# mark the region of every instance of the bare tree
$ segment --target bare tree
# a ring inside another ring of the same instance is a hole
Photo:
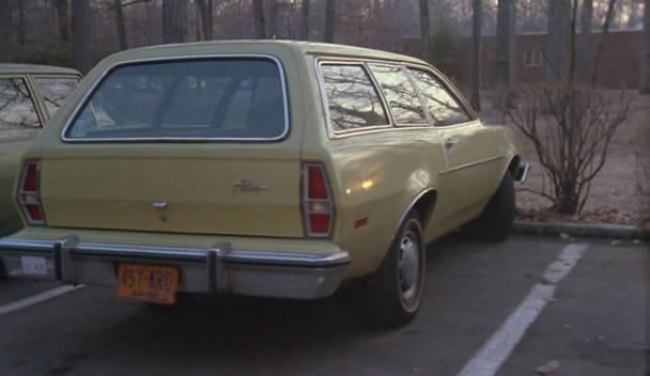
[[[643,76],[641,92],[644,94],[650,94],[650,0],[645,0],[644,19],[644,51]]]
[[[301,30],[302,34],[302,38],[305,40],[309,40],[309,35],[310,29],[309,25],[310,11],[310,0],[303,0],[301,8],[302,26]]]
[[[593,0],[583,0],[581,14],[581,26],[580,49],[580,77],[582,82],[588,82],[591,76],[592,71],[593,53],[593,35],[592,31],[593,25]]]
[[[201,20],[201,32],[203,40],[210,40],[214,38],[213,17],[213,0],[195,0],[198,7]]]
[[[53,0],[54,5],[56,9],[58,22],[59,38],[62,42],[66,43],[70,41],[70,23],[69,4],[69,0]]]
[[[594,60],[594,65],[592,75],[592,85],[595,85],[597,83],[598,79],[600,60],[605,41],[609,33],[610,27],[611,22],[613,17],[616,4],[617,0],[609,0],[606,14],[597,48],[596,53]]]
[[[113,0],[113,9],[115,13],[115,20],[118,38],[118,43],[121,50],[127,49],[128,47],[127,41],[126,32],[123,9],[122,0]]]
[[[482,0],[473,0],[473,22],[472,27],[473,49],[472,76],[472,90],[471,101],[472,105],[477,111],[481,110],[480,94],[482,77],[481,66],[481,41],[482,35],[481,31],[482,27]]]
[[[513,48],[515,7],[514,9],[514,0],[498,0],[497,21],[496,64],[496,72],[495,77],[496,85],[501,87],[508,86],[512,83],[511,77],[512,61],[514,54]]]
[[[430,21],[429,0],[419,0],[420,27],[420,37],[422,42],[423,52],[424,56],[426,60],[430,60],[432,56],[431,45],[431,28]]]
[[[90,47],[91,29],[91,19],[92,15],[90,2],[86,0],[71,0],[71,17],[72,21],[71,26],[71,48],[72,60],[75,67],[85,74],[92,66],[92,60]]]
[[[7,0],[3,1],[0,1],[0,62],[5,62],[9,60],[9,48],[10,44],[11,24],[12,4],[12,0]]]
[[[163,43],[175,43],[184,42],[186,38],[186,6],[188,2],[185,0],[163,0],[162,4],[163,30]]]
[[[262,0],[253,0],[252,4],[253,8],[254,24],[255,33],[255,37],[259,39],[266,39],[266,30],[264,10],[264,5]]]
[[[548,41],[546,53],[546,66],[548,79],[554,81],[565,81],[569,74],[570,32],[572,8],[570,0],[549,0],[548,15]]]
[[[326,0],[325,23],[324,41],[326,42],[333,43],[335,39],[336,27],[336,7],[335,0]]]

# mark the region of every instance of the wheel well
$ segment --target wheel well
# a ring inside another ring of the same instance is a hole
[[[517,175],[517,170],[519,166],[521,159],[518,155],[515,155],[512,159],[508,167],[508,170],[513,178],[515,178]]]
[[[437,197],[437,191],[433,190],[426,193],[421,197],[418,200],[413,207],[422,222],[422,226],[427,226],[426,225],[430,219],[434,209]]]

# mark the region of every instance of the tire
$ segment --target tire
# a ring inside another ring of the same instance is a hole
[[[500,242],[504,241],[508,238],[512,231],[515,215],[515,193],[513,179],[509,173],[506,173],[497,190],[480,216],[467,226],[467,233],[473,238],[478,240],[496,242]]]
[[[394,242],[376,274],[369,280],[370,284],[373,314],[382,326],[393,327],[399,327],[407,324],[413,320],[419,309],[425,278],[425,248],[420,221],[416,213],[412,212],[405,219],[400,227]]]

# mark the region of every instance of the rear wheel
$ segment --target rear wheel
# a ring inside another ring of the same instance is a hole
[[[499,187],[482,213],[478,218],[468,225],[466,230],[470,237],[480,240],[497,242],[504,241],[508,238],[512,230],[515,216],[515,193],[513,180],[510,174],[506,173]]]
[[[401,225],[395,240],[376,275],[370,280],[373,300],[373,308],[382,324],[393,327],[401,326],[410,322],[416,315],[419,308],[424,283],[425,267],[425,249],[420,221],[415,212],[411,212]]]

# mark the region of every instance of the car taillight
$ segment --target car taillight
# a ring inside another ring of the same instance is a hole
[[[45,224],[45,217],[41,201],[40,192],[40,162],[32,160],[26,162],[23,168],[19,184],[17,198],[19,206],[28,224],[33,225],[41,225]]]
[[[302,194],[302,203],[303,215],[307,236],[317,238],[326,238],[330,236],[332,231],[334,216],[334,204],[324,164],[308,162],[310,163],[303,163],[302,170],[303,187]]]

